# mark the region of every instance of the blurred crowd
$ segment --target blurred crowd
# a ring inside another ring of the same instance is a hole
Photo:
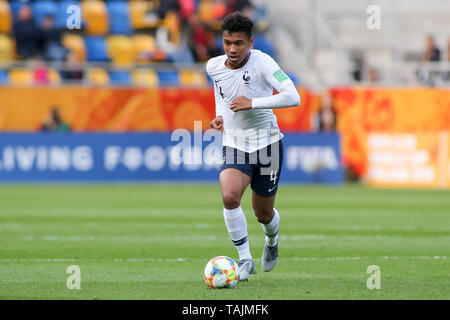
[[[151,27],[150,30],[139,30],[143,32],[149,32],[155,36],[158,48],[153,52],[144,52],[140,57],[140,61],[158,61],[187,63],[192,62],[205,62],[210,58],[223,53],[218,43],[221,19],[230,12],[239,11],[254,20],[254,7],[250,0],[210,0],[206,1],[194,0],[150,0],[150,9],[144,14],[147,21],[160,21],[155,28]],[[22,1],[23,4],[18,11],[14,18],[12,32],[15,42],[17,57],[23,60],[32,59],[42,59],[48,61],[63,61],[70,57],[69,49],[65,47],[62,42],[63,33],[69,31],[55,25],[55,15],[46,15],[40,24],[36,23],[30,1]],[[208,6],[201,6],[202,2]]]
[[[430,66],[429,63],[450,62],[450,36],[447,40],[445,48],[441,51],[436,41],[435,35],[427,34],[425,38],[425,44],[420,57],[414,60],[420,60],[420,65],[415,75],[415,80],[425,85],[433,86],[440,83],[450,82],[450,71],[442,71],[439,66]],[[354,81],[369,84],[376,84],[383,80],[376,65],[368,65],[365,60],[361,55],[357,55],[352,58],[354,67],[352,73],[352,77]]]

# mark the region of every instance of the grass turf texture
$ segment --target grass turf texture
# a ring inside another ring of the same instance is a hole
[[[281,216],[280,239],[280,260],[272,273],[262,273],[260,265],[264,234],[251,209],[251,193],[248,189],[241,204],[247,217],[251,252],[256,260],[258,273],[247,282],[238,284],[237,289],[221,290],[207,289],[202,278],[203,270],[209,258],[224,254],[237,260],[237,254],[224,225],[218,185],[28,185],[0,185],[0,299],[450,299],[450,192],[443,190],[390,190],[372,189],[359,186],[330,187],[281,185],[276,204]],[[68,265],[78,265],[81,269],[81,290],[69,290],[66,285]],[[366,286],[369,265],[378,265],[381,269],[381,290],[369,290]]]

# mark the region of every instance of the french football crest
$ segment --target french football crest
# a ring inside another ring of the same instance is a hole
[[[243,76],[244,84],[247,86],[251,85],[250,84],[250,80],[251,78],[249,74],[248,70],[245,70]]]

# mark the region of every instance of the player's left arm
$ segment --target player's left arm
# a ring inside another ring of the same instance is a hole
[[[272,96],[249,99],[245,97],[241,96],[235,98],[230,105],[231,110],[237,112],[237,111],[253,109],[269,109],[293,107],[301,104],[301,98],[295,86],[290,78],[284,73],[273,59],[267,56],[262,66],[262,73],[266,81],[268,81],[279,93]]]

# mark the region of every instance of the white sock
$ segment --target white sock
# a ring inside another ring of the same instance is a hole
[[[235,245],[236,248],[239,254],[239,259],[253,259],[250,253],[247,229],[247,222],[243,211],[242,210],[241,206],[237,207],[237,208],[229,210],[224,207],[223,213],[226,226],[231,239]]]
[[[272,220],[272,221],[267,224],[261,224],[264,232],[266,234],[265,239],[266,244],[270,246],[276,245],[278,241],[278,234],[280,217],[278,212],[274,207],[274,216]]]

